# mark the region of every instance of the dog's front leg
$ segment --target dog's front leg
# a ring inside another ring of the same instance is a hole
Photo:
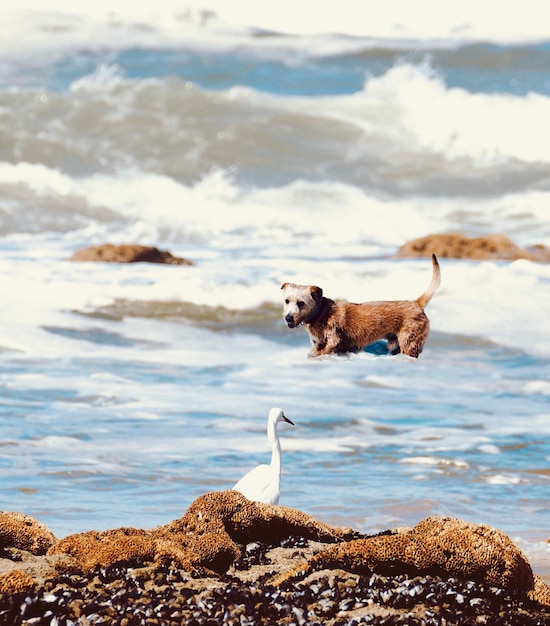
[[[313,333],[308,328],[308,331],[311,343],[311,350],[308,356],[314,358],[326,353],[325,351],[326,347],[326,337],[320,337]]]
[[[310,358],[315,358],[320,356],[327,355],[335,353],[337,348],[337,343],[331,342],[327,336],[319,337],[314,335],[310,335],[312,346],[311,352],[309,354]]]
[[[323,354],[322,349],[320,349],[319,344],[316,342],[312,341],[312,346],[310,351],[308,355],[311,358],[315,358]]]

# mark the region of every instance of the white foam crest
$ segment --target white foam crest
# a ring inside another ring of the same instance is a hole
[[[439,457],[425,456],[419,456],[415,457],[409,457],[403,458],[400,462],[404,464],[421,465],[441,467],[453,467],[459,469],[467,469],[471,466],[467,462],[459,459],[452,459]]]
[[[487,444],[478,445],[477,450],[485,454],[492,455],[497,455],[501,453],[501,451],[499,447],[493,444],[491,444],[485,443]]]
[[[63,196],[68,195],[74,191],[74,181],[68,176],[55,169],[37,163],[17,162],[19,163],[0,162],[0,183],[9,185],[24,184],[38,195],[55,194]]]
[[[41,165],[25,163],[16,164],[0,163],[0,184],[17,184],[37,195],[74,199],[74,206],[105,208],[128,219],[128,230],[116,224],[118,233],[112,237],[113,243],[123,243],[130,237],[139,242],[153,239],[161,231],[171,233],[174,240],[187,239],[212,242],[214,238],[219,238],[218,245],[242,245],[243,241],[250,242],[250,227],[254,228],[255,236],[283,245],[295,242],[297,237],[314,238],[315,246],[327,241],[326,233],[330,232],[330,243],[366,243],[367,238],[372,243],[377,239],[385,244],[392,243],[412,234],[421,235],[434,220],[420,210],[412,224],[397,218],[411,212],[404,204],[393,205],[396,222],[394,229],[387,229],[387,202],[369,196],[355,188],[337,183],[316,184],[298,180],[285,187],[270,189],[241,188],[232,181],[230,174],[216,169],[190,188],[166,176],[128,170],[115,174],[99,174],[86,178],[76,179]],[[362,229],[358,227],[365,212],[369,214],[369,232],[361,236]],[[105,237],[105,232],[92,225],[86,236],[92,235],[95,228],[98,240]],[[350,219],[340,219],[346,212]]]
[[[160,230],[170,230],[174,237],[213,242],[218,237],[217,245],[242,245],[243,241],[249,241],[252,227],[259,243],[262,237],[271,245],[288,245],[300,240],[313,245],[336,244],[357,245],[361,247],[360,253],[365,253],[366,245],[394,245],[412,237],[420,236],[434,229],[443,229],[447,223],[443,210],[440,219],[419,200],[411,211],[410,202],[390,202],[368,195],[354,187],[332,182],[317,184],[298,180],[282,188],[260,189],[238,187],[227,173],[216,169],[192,187],[187,187],[165,176],[135,172],[126,172],[116,176],[98,175],[75,183],[75,193],[82,192],[91,204],[106,207],[129,218],[142,220]],[[392,211],[394,219],[392,228],[388,230],[388,211]],[[362,226],[367,215],[369,223],[368,230]]]
[[[544,126],[550,114],[550,97],[532,92],[524,96],[496,93],[474,93],[458,87],[448,87],[427,60],[421,64],[398,63],[382,75],[367,78],[363,90],[352,95],[324,96],[313,99],[305,97],[280,97],[258,92],[249,88],[235,87],[228,90],[225,97],[272,107],[292,113],[315,115],[322,119],[332,118],[360,128],[366,136],[363,149],[372,151],[372,145],[380,144],[380,151],[394,150],[396,160],[400,153],[434,154],[453,160],[468,158],[474,160],[476,166],[485,166],[511,159],[534,163],[550,161],[550,148],[548,142],[531,140]],[[353,143],[348,149],[358,152],[362,147]]]
[[[86,445],[77,438],[68,436],[54,435],[48,435],[34,441],[32,445],[37,447],[61,449],[66,450],[71,450],[75,453],[78,454],[75,449],[79,449]]]
[[[486,482],[491,485],[513,485],[528,484],[530,481],[517,475],[509,474],[496,474],[485,477]]]
[[[70,90],[74,93],[81,91],[86,92],[96,93],[99,89],[103,89],[107,87],[112,88],[127,82],[122,77],[120,67],[115,64],[111,65],[101,64],[92,73],[81,78],[71,83]]]
[[[376,124],[376,132],[380,132],[379,126],[383,127],[393,143],[407,151],[432,152],[451,159],[470,158],[482,165],[513,158],[532,163],[550,161],[550,149],[547,142],[533,142],[532,137],[537,135],[550,115],[550,97],[529,92],[525,97],[512,95],[471,93],[461,88],[448,88],[426,63],[422,66],[403,63],[393,67],[383,75],[367,80],[363,93],[342,99],[341,113],[348,112],[350,119],[361,120],[367,132],[371,132]]]

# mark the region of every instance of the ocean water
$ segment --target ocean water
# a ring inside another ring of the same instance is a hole
[[[429,259],[396,259],[400,244],[428,233],[457,231],[474,236],[500,231],[522,246],[550,243],[550,46],[542,2],[457,3],[442,16],[431,2],[352,3],[257,6],[242,3],[156,1],[155,7],[36,1],[0,8],[0,471],[0,509],[22,511],[46,523],[57,535],[126,525],[148,528],[181,516],[197,495],[229,488],[252,466],[270,459],[265,431],[268,409],[279,405],[296,425],[280,427],[283,452],[282,503],[327,521],[371,532],[414,523],[429,515],[449,515],[501,528],[526,552],[535,570],[550,581],[550,266],[528,262],[484,262],[441,259],[442,286],[427,308],[433,331],[418,361],[366,351],[354,356],[308,360],[309,341],[304,329],[287,330],[282,319],[281,283],[288,281],[321,285],[328,296],[352,301],[417,298],[432,276]],[[107,242],[155,245],[194,260],[194,267],[74,263],[68,260],[76,249]]]

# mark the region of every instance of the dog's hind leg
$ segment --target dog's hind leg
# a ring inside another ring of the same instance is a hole
[[[423,344],[420,344],[416,341],[409,339],[404,343],[401,349],[401,353],[407,356],[413,357],[414,358],[418,358],[423,348]]]
[[[401,329],[397,337],[398,343],[402,353],[410,357],[418,358],[428,337],[430,325],[427,316],[423,314],[416,317],[413,324]]]

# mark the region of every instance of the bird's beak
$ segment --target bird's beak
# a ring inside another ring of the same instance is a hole
[[[294,426],[294,423],[284,415],[284,412],[282,416],[284,420],[285,421],[290,424]]]

